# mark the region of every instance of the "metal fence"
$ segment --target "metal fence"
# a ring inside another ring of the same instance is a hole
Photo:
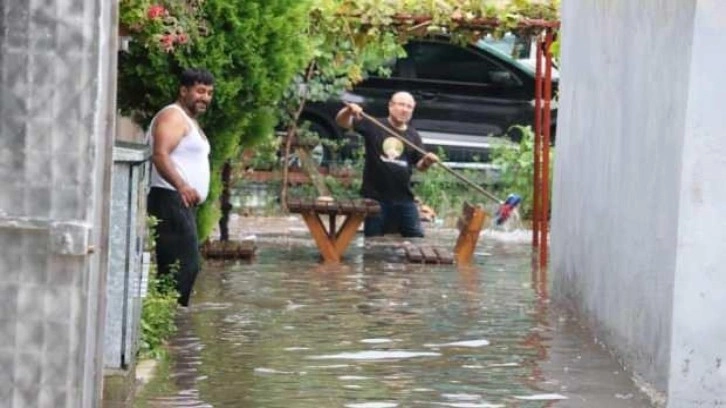
[[[142,302],[142,295],[144,279],[143,256],[146,213],[146,189],[148,178],[148,160],[150,156],[149,147],[145,144],[116,142],[113,159],[114,161],[111,200],[111,215],[109,265],[106,290],[107,298],[104,340],[104,367],[109,368],[126,368],[133,365],[135,356]]]

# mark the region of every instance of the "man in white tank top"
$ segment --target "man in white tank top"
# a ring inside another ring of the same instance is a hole
[[[148,213],[159,220],[156,230],[156,258],[159,276],[173,276],[179,295],[179,305],[188,306],[194,282],[200,268],[200,258],[195,215],[195,207],[206,199],[210,184],[209,143],[196,120],[197,116],[206,111],[212,99],[214,78],[207,70],[188,69],[182,73],[177,101],[161,109],[152,120],[148,133],[148,138],[153,150],[152,159],[151,187],[148,198]]]

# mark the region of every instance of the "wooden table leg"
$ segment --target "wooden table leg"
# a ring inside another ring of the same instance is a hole
[[[331,237],[335,237],[337,228],[336,223],[336,218],[337,218],[335,214],[329,214],[329,224],[328,235]]]
[[[334,243],[334,237],[330,237],[327,232],[324,225],[317,214],[313,212],[303,212],[301,214],[309,229],[323,258],[324,262],[329,263],[336,263],[340,262],[340,255],[338,252]]]
[[[335,250],[340,258],[346,250],[355,234],[356,234],[359,227],[365,218],[364,214],[357,213],[346,216],[346,217],[340,229],[335,238]]]

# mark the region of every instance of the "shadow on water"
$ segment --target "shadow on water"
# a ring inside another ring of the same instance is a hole
[[[199,280],[191,311],[178,314],[179,331],[171,343],[172,364],[168,380],[178,392],[148,397],[146,404],[153,407],[341,407],[362,408],[419,407],[648,407],[646,401],[609,355],[596,346],[572,318],[553,309],[548,300],[546,273],[531,268],[531,247],[525,242],[485,236],[479,245],[475,264],[467,267],[413,265],[404,263],[399,239],[354,240],[342,266],[321,266],[312,240],[302,233],[258,236],[258,257],[251,263],[207,264]],[[428,243],[452,248],[454,236],[451,232],[439,231],[426,238]]]

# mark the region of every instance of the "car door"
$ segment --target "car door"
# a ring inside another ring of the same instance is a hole
[[[527,81],[522,79],[522,75],[483,51],[447,42],[429,41],[417,41],[407,46],[408,58],[413,62],[414,79],[408,82],[409,89],[417,100],[414,124],[421,132],[433,132],[442,137],[457,137],[457,135],[469,135],[481,137],[489,135],[501,135],[513,124],[519,121],[524,111],[531,110],[531,89],[527,89]]]

